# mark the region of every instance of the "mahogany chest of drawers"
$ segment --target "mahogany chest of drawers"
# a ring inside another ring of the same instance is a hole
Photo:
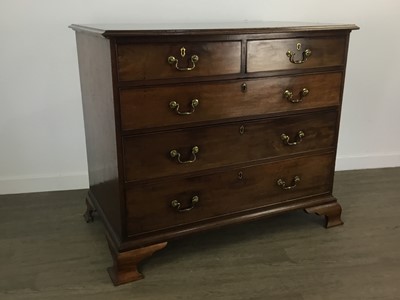
[[[276,23],[240,23],[236,24],[215,24],[207,27],[197,24],[156,26],[113,26],[95,25],[91,26],[71,25],[76,32],[85,126],[90,187],[87,199],[86,219],[90,222],[95,209],[104,222],[108,242],[115,263],[108,271],[115,285],[143,278],[136,268],[140,261],[166,246],[169,240],[202,231],[298,209],[325,216],[328,227],[342,224],[340,206],[332,194],[333,179],[346,60],[350,31],[359,28],[353,25],[290,24]]]

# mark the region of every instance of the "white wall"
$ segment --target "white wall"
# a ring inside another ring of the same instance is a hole
[[[49,190],[86,188],[88,183],[85,144],[74,32],[66,27],[72,23],[112,23],[191,22],[255,20],[298,21],[316,22],[355,23],[362,29],[352,33],[350,47],[338,154],[337,169],[352,169],[400,166],[400,146],[399,127],[400,98],[398,94],[400,62],[400,41],[398,37],[400,2],[396,0],[371,1],[351,0],[322,1],[318,0],[285,1],[281,0],[249,0],[245,1],[217,0],[192,1],[188,0],[84,0],[55,1],[51,0],[1,0],[0,5],[0,162],[0,194]]]

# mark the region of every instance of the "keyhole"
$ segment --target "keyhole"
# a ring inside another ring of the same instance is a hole
[[[241,170],[238,174],[238,179],[241,180],[243,179],[243,173]]]
[[[245,128],[242,124],[239,129],[240,134],[243,135],[245,131]]]
[[[247,92],[247,85],[248,84],[244,83],[241,85],[241,89],[243,93]]]
[[[183,57],[186,55],[186,50],[183,46],[180,50],[182,58]]]
[[[297,43],[296,47],[298,51],[301,50],[302,45],[300,44],[302,43]]]

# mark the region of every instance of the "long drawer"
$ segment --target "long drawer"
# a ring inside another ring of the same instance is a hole
[[[346,49],[346,41],[345,37],[332,37],[330,38],[306,38],[292,39],[270,40],[258,40],[248,41],[247,46],[247,72],[256,72],[295,69],[300,69],[326,67],[341,66],[345,65]]]
[[[240,122],[215,126],[137,135],[124,138],[123,143],[124,151],[125,181],[133,181],[182,174],[229,165],[254,161],[263,159],[314,150],[331,148],[335,146],[337,110],[286,117]]]
[[[334,160],[334,153],[327,153],[322,155],[292,159],[242,168],[200,177],[190,177],[152,184],[137,185],[126,190],[127,220],[127,233],[131,235],[187,224],[249,209],[254,209],[299,198],[322,194],[331,192]]]
[[[241,69],[241,41],[231,41],[229,42],[202,42],[156,43],[134,44],[124,44],[118,45],[117,51],[118,73],[118,77],[120,81],[163,79],[218,75],[239,73]]]
[[[258,116],[268,114],[339,105],[342,79],[342,73],[329,73],[325,74],[283,77],[278,77],[236,81],[163,86],[143,88],[120,89],[121,122],[123,130],[140,129],[218,120],[248,116]]]

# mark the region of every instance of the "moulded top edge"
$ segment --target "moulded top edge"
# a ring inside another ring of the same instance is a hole
[[[274,33],[307,32],[311,31],[356,30],[360,28],[353,24],[337,24],[315,23],[289,22],[222,22],[220,23],[183,23],[157,24],[153,23],[145,24],[91,24],[83,25],[73,24],[69,27],[76,31],[107,37],[139,36],[156,35],[190,35],[201,34],[205,35],[210,34],[241,34]]]

